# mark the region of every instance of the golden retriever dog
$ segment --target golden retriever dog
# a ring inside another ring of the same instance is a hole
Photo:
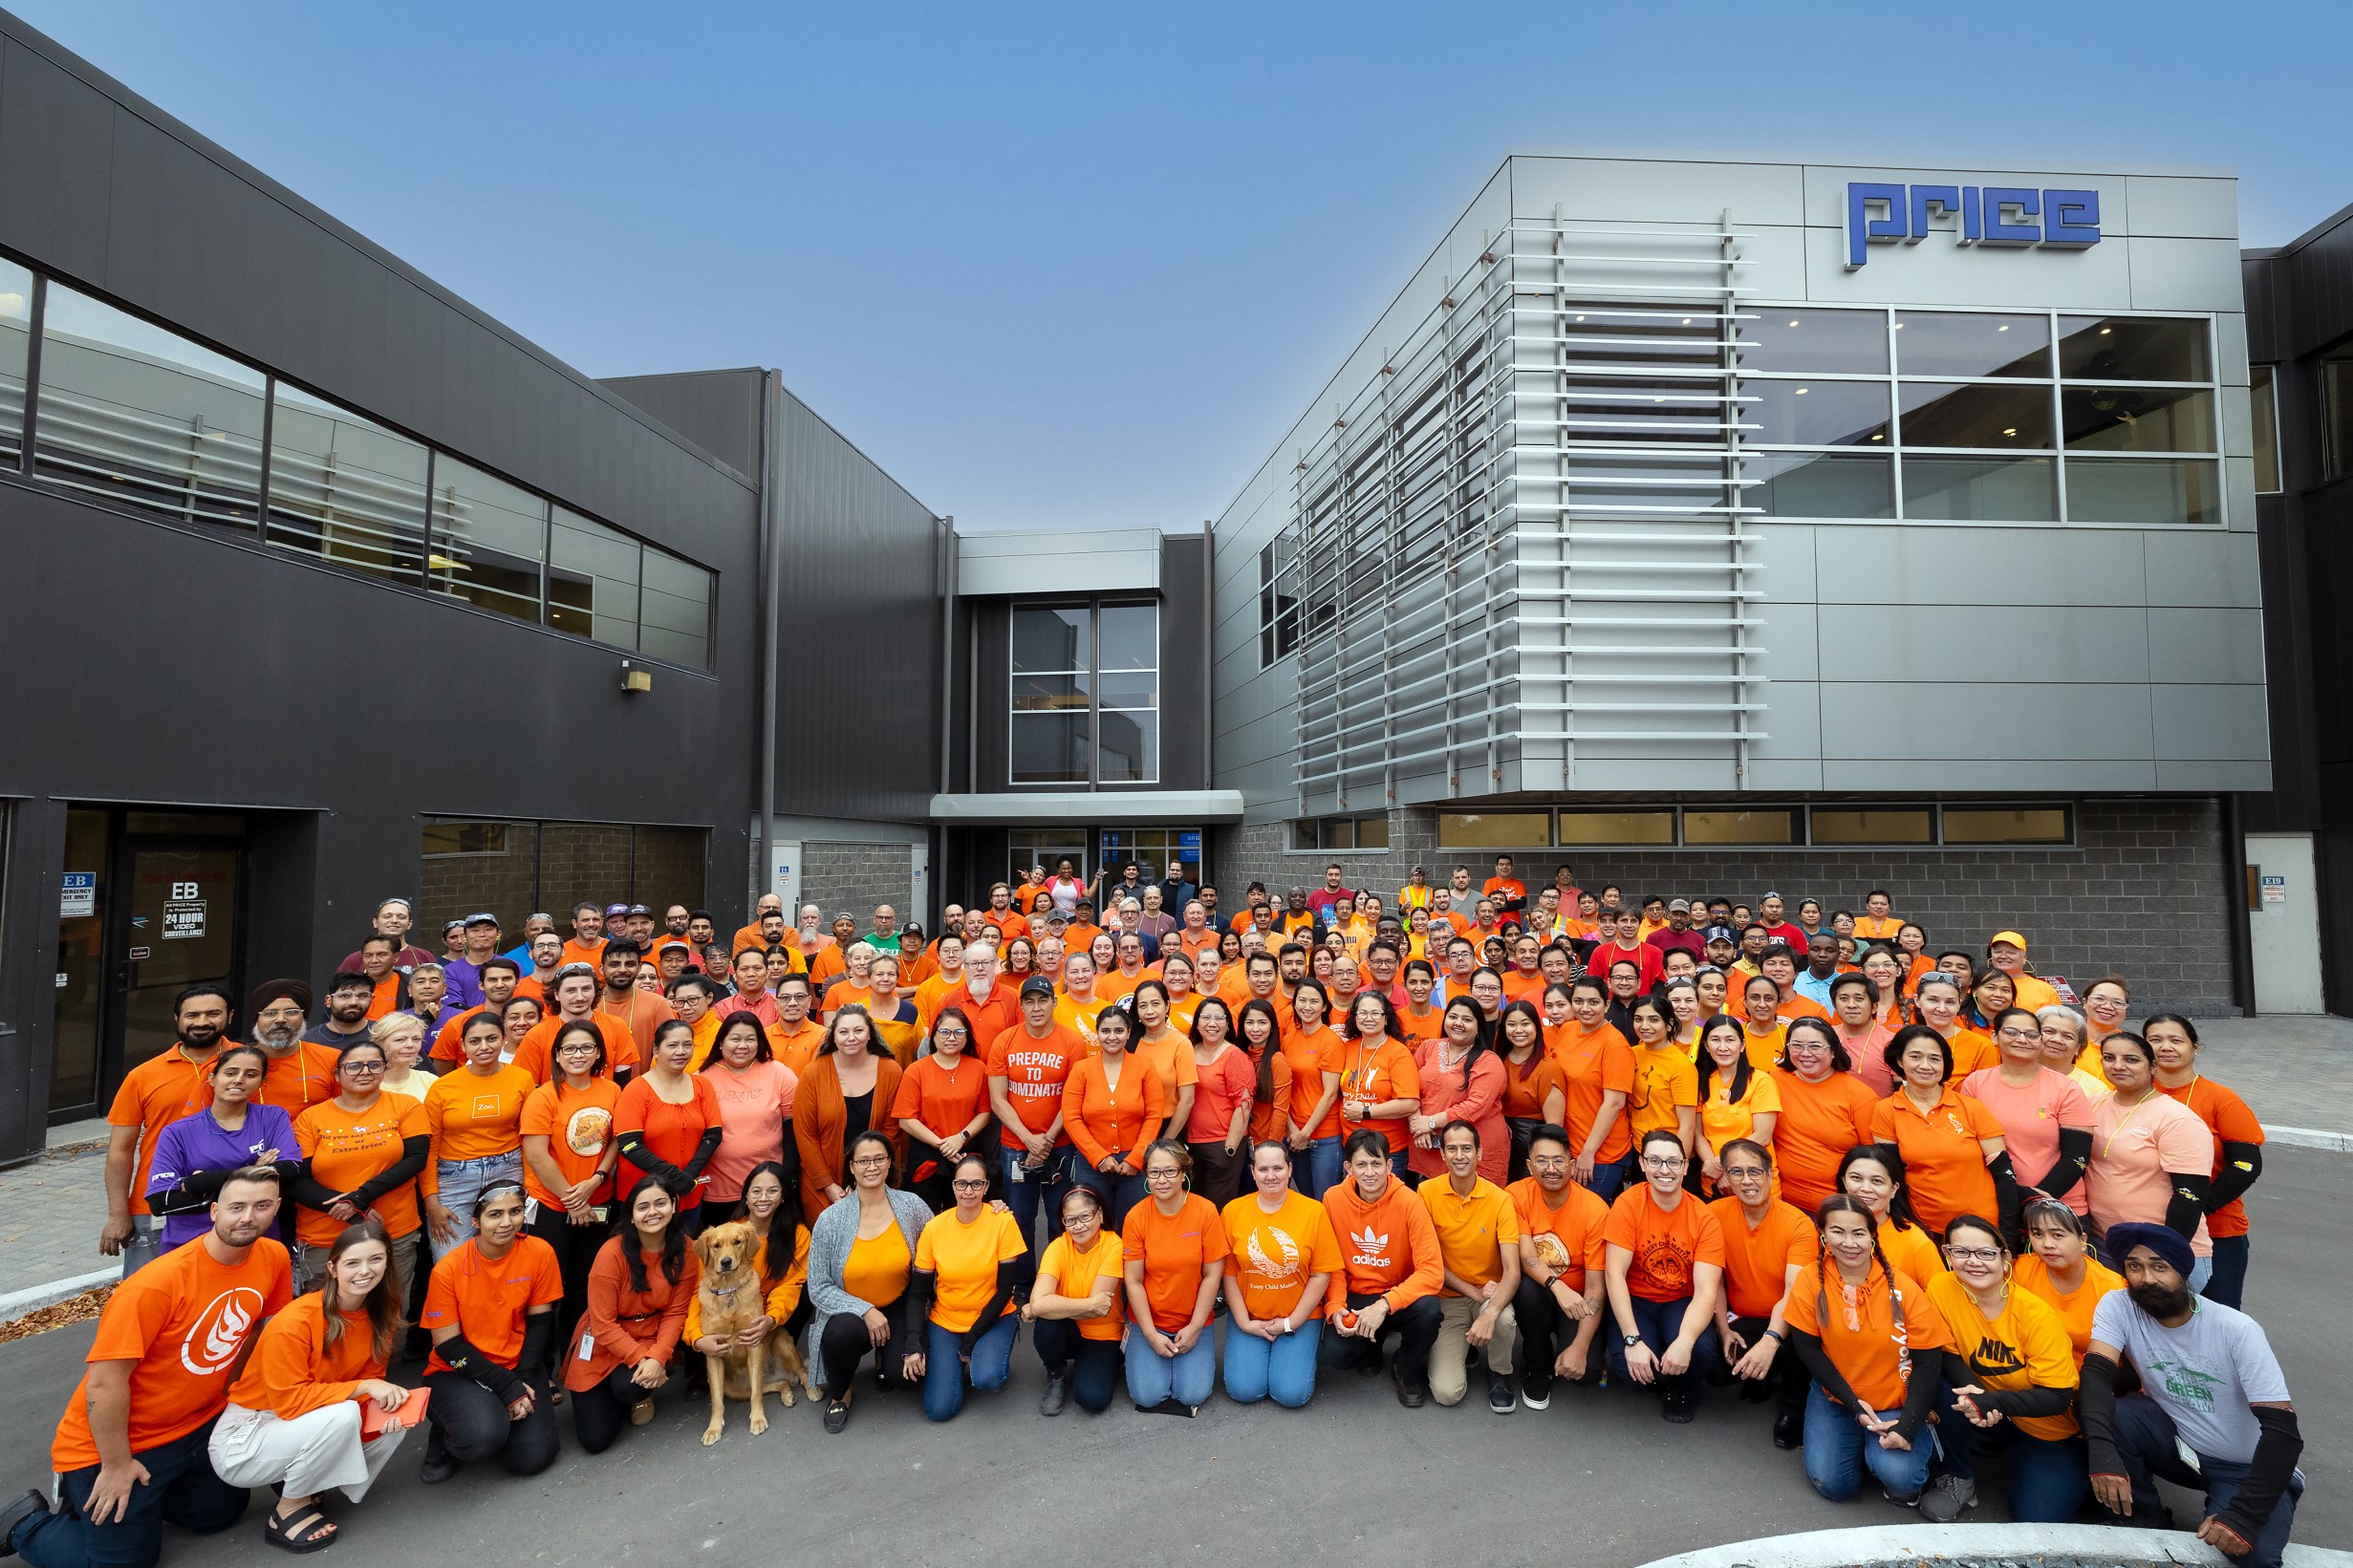
[[[765,1313],[765,1290],[758,1265],[761,1241],[751,1225],[739,1221],[715,1226],[703,1232],[693,1244],[701,1265],[698,1297],[702,1333],[728,1345],[722,1354],[706,1355],[711,1414],[701,1442],[707,1446],[717,1443],[723,1433],[724,1404],[730,1398],[750,1403],[748,1431],[755,1436],[767,1430],[764,1394],[773,1388],[787,1408],[795,1403],[793,1382],[800,1381],[812,1401],[817,1395],[803,1359],[781,1322],[761,1341],[747,1346],[734,1342]]]

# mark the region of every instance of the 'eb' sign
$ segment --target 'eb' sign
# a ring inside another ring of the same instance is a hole
[[[2101,241],[2099,193],[2095,190],[1856,183],[1847,187],[1848,271],[1866,266],[1869,244],[1917,243],[1939,229],[1954,234],[1958,244],[2018,247],[2029,246],[2082,249]]]

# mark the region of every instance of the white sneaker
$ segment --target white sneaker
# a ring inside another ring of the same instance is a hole
[[[1949,1523],[1958,1519],[1964,1511],[1976,1505],[1978,1499],[1974,1480],[1942,1474],[1932,1481],[1917,1499],[1917,1508],[1923,1518],[1934,1523]]]

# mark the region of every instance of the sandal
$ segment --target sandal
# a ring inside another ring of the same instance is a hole
[[[266,1525],[265,1537],[270,1544],[293,1554],[306,1554],[321,1550],[333,1544],[338,1533],[335,1526],[314,1503],[305,1505],[291,1516],[272,1512]]]

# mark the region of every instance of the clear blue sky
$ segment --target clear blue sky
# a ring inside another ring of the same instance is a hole
[[[2353,6],[2335,4],[1642,4],[1036,6],[637,4],[192,5],[145,0],[19,0],[32,24],[592,376],[765,363],[914,491],[967,527],[1197,524],[1220,511],[1510,146],[1619,145],[1841,156],[2129,161],[2235,166],[2247,244],[2280,243],[2353,199],[2343,124]]]

